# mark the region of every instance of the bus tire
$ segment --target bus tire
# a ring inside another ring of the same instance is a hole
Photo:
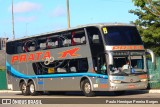
[[[29,85],[29,92],[31,96],[36,96],[37,94],[36,90],[35,89],[35,85],[33,81],[30,81],[28,85]]]
[[[125,91],[114,91],[114,95],[119,96],[125,94]]]
[[[81,82],[82,90],[85,96],[87,97],[91,97],[95,95],[96,94],[92,91],[91,86],[91,85],[88,79],[85,79],[85,80]]]
[[[23,95],[26,96],[30,94],[29,92],[29,88],[25,82],[24,81],[20,83],[20,89]]]

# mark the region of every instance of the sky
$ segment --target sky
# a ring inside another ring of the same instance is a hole
[[[67,28],[67,13],[66,0],[13,0],[14,2],[14,20],[15,34],[15,38],[20,38],[26,36],[31,36],[37,34],[54,31]],[[137,16],[136,16],[127,12],[132,9],[136,9],[136,8],[132,2],[132,0],[69,0],[71,27],[75,27],[81,25],[96,23],[113,23],[117,22],[124,23],[130,23],[130,21],[132,21],[136,20]],[[7,37],[11,39],[12,39],[12,13],[11,15],[12,7],[11,9],[12,4],[12,0],[0,0],[0,37]]]

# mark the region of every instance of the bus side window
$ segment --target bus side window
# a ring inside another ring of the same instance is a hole
[[[48,49],[52,49],[58,47],[58,41],[57,37],[49,37],[46,42],[47,48]]]
[[[93,59],[93,64],[95,72],[97,72],[98,66],[97,58],[95,56]]]
[[[17,53],[23,53],[23,49],[22,44],[18,44],[17,49]]]
[[[16,48],[13,42],[9,43],[7,43],[6,47],[7,45],[6,50],[7,54],[16,54]]]
[[[88,63],[87,58],[81,58],[79,59],[73,59],[69,61],[69,68],[70,72],[87,72],[88,70]]]
[[[99,43],[100,42],[99,37],[99,35],[94,34],[92,39],[93,43]]]
[[[80,30],[73,31],[72,34],[72,45],[78,45],[85,44],[86,43],[86,39],[84,29],[80,29]]]
[[[60,35],[62,36],[59,36],[58,41],[59,47],[63,47],[72,46],[84,44],[86,43],[86,39],[84,29],[79,29],[79,30],[64,32]]]
[[[67,72],[66,68],[57,68],[57,72],[60,73],[66,73]]]
[[[83,59],[82,59],[78,61],[78,70],[81,72],[87,72],[88,70],[88,63],[87,58]]]
[[[98,71],[97,72],[101,74],[107,74],[107,64],[105,60],[105,56],[101,55],[103,56],[98,57],[97,61],[98,60],[97,62],[98,64]]]
[[[63,45],[66,46],[70,46],[71,44],[71,39],[66,39],[63,41]]]
[[[75,43],[75,45],[81,44],[81,38],[77,37],[78,38],[74,37],[73,39]]]
[[[39,38],[37,39],[38,43],[39,46],[38,46],[40,50],[51,49],[58,47],[59,43],[58,45],[58,40],[60,40],[56,37],[52,37],[48,36],[48,37]],[[55,34],[55,36],[56,36],[56,35]]]
[[[73,59],[69,61],[69,70],[71,73],[75,72],[73,73],[77,72],[78,67],[78,63],[76,59]]]
[[[57,47],[58,47],[58,41],[57,39],[54,43],[54,46]]]
[[[40,49],[43,49],[41,50],[46,49],[46,43],[44,42],[45,43],[40,43]]]
[[[68,32],[63,32],[59,35],[62,35],[58,37],[58,42],[60,47],[66,47],[71,45],[71,33],[67,31]]]
[[[82,36],[81,41],[82,44],[85,44],[86,43],[86,39],[85,36]]]
[[[70,67],[70,72],[77,72],[76,67],[74,66],[72,67]]]
[[[102,46],[102,39],[101,34],[99,29],[94,27],[90,27],[92,28],[88,28],[87,31],[89,41],[91,45],[94,44],[92,45],[97,44],[101,44]]]

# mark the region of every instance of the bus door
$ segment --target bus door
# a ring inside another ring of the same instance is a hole
[[[108,69],[108,66],[106,60],[106,54],[102,53],[98,55],[97,58],[96,64],[97,62],[96,67],[97,65],[97,73],[102,74],[109,74],[107,73]]]
[[[101,53],[104,53],[104,46],[102,40],[102,36],[99,29],[96,27],[89,27],[88,29],[87,27],[87,32],[89,43],[92,56],[94,70],[97,72],[100,70],[100,66],[104,65],[104,62],[107,62],[103,60],[106,58],[105,57],[104,54]],[[103,61],[103,65],[102,63]]]

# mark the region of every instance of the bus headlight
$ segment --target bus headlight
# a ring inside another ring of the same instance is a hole
[[[113,80],[110,82],[115,83],[121,83],[121,81],[119,80]]]
[[[143,82],[147,81],[147,79],[141,79],[141,82]]]

